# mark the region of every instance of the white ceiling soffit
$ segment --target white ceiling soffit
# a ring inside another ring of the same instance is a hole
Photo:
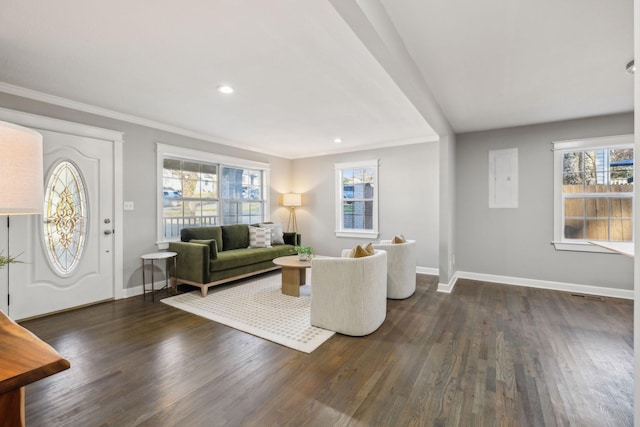
[[[625,66],[633,57],[633,0],[604,1],[590,0],[492,0],[480,1],[458,0],[425,1],[407,0],[380,0],[447,117],[457,133],[506,127],[633,111],[633,77],[625,73]]]
[[[239,0],[141,1],[62,0],[51,2],[0,0],[0,90],[224,144],[288,158],[294,158],[437,140],[438,136],[326,0],[243,1]],[[233,95],[219,94],[215,88],[224,82],[236,88]],[[337,136],[343,139],[341,144],[332,142]]]

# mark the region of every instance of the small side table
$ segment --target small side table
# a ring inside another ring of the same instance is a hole
[[[143,298],[146,298],[146,294],[147,292],[146,287],[145,264],[146,261],[150,261],[151,265],[151,293],[152,301],[154,301],[155,290],[154,287],[155,282],[154,279],[154,261],[159,260],[165,260],[165,287],[158,290],[169,289],[169,262],[172,258],[173,260],[174,275],[177,267],[177,252],[158,252],[141,255],[142,263],[143,289]]]

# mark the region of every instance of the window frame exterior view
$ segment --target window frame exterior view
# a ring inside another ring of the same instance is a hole
[[[632,135],[624,135],[610,137],[554,142],[554,213],[554,244],[556,249],[600,252],[604,250],[588,242],[633,242],[634,147]]]
[[[267,204],[269,171],[267,164],[214,155],[209,153],[158,144],[159,206],[159,241],[179,240],[181,228],[188,227],[259,223],[268,220]]]
[[[366,161],[335,164],[336,194],[336,237],[378,238],[378,170],[379,160]]]

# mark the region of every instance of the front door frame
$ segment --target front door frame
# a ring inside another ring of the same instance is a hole
[[[114,231],[113,240],[114,247],[113,262],[113,290],[114,299],[120,299],[124,297],[123,256],[124,241],[123,224],[123,157],[124,133],[117,131],[87,125],[8,109],[0,107],[0,120],[12,123],[36,130],[43,130],[69,134],[101,140],[112,144],[113,150],[113,187],[114,191],[113,198],[113,227]]]

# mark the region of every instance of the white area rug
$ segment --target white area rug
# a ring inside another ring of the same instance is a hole
[[[251,334],[309,354],[336,332],[310,326],[310,289],[308,284],[300,288],[300,298],[281,294],[281,274],[274,274],[253,281],[225,287],[220,289],[210,288],[208,295],[203,298],[199,290],[163,299],[162,302],[172,306]]]

